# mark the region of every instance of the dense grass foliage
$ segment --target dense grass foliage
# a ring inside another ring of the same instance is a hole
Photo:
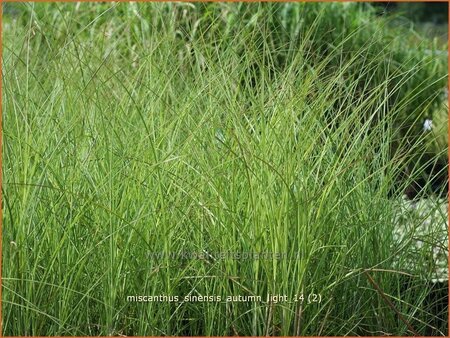
[[[409,215],[401,240],[394,233],[405,222],[397,205],[405,190],[420,177],[425,178],[418,195],[422,197],[445,189],[446,183],[433,189],[431,175],[445,175],[447,162],[438,172],[426,169],[447,157],[447,141],[440,131],[447,122],[442,91],[446,84],[446,60],[439,57],[428,40],[418,44],[412,31],[389,28],[389,22],[358,4],[91,4],[22,4],[11,8],[3,23],[3,329],[5,335],[366,335],[447,334],[448,313],[435,311],[429,297],[437,264],[425,251],[442,241],[446,228],[428,238],[413,270],[406,262],[425,217],[433,214],[433,222],[445,224],[447,216],[439,198],[429,198],[425,212]],[[222,302],[128,302],[129,295],[221,295]],[[266,259],[218,257],[223,253],[273,253]],[[225,296],[262,296],[262,302],[225,302]],[[293,302],[300,293],[321,295],[321,302]],[[427,133],[423,129],[424,117],[443,120]],[[287,302],[266,302],[266,294],[288,295]],[[185,253],[196,253],[199,257],[186,259]]]

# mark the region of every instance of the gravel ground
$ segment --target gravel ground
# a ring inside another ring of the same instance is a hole
[[[421,276],[434,282],[442,282],[448,280],[448,207],[447,200],[443,199],[430,198],[412,201],[405,198],[399,202],[398,209],[398,213],[395,220],[396,228],[394,232],[394,237],[396,249],[405,248],[409,253],[402,259],[397,261],[395,268],[412,274]]]

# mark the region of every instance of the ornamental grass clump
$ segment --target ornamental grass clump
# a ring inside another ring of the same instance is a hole
[[[183,4],[40,4],[24,3],[3,21],[3,272],[3,334],[8,335],[325,335],[447,335],[448,313],[435,311],[429,299],[433,269],[443,268],[427,255],[415,255],[416,270],[411,270],[410,259],[418,231],[412,231],[428,217],[423,212],[398,217],[403,194],[426,170],[420,158],[434,132],[422,132],[424,120],[401,119],[404,114],[432,105],[447,74],[440,64],[422,55],[400,66],[391,49],[399,47],[399,39],[389,32],[382,18],[374,18],[355,5],[321,4],[252,5],[230,4],[201,5]],[[428,200],[427,209],[436,224],[446,223],[447,212],[437,196]],[[296,10],[286,34],[279,38],[275,17]],[[327,41],[329,13],[348,13]],[[376,32],[350,50],[349,41],[364,33],[368,26]],[[423,235],[440,245],[445,234],[441,231]],[[419,92],[431,93],[420,106],[414,101]],[[431,163],[448,151],[443,147],[426,161]],[[420,133],[405,139],[405,131],[418,126]],[[417,80],[418,73],[433,76],[431,83]],[[433,194],[426,182],[417,195]],[[157,301],[132,301],[149,295]],[[397,235],[400,224],[406,228],[400,240]],[[341,28],[351,20],[352,31]]]

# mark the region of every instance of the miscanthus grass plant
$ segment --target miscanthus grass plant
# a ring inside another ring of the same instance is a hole
[[[410,138],[403,131],[423,126],[422,117],[401,122],[397,116],[414,109],[414,98],[447,77],[440,67],[405,95],[394,95],[426,67],[436,67],[432,58],[410,59],[407,68],[391,60],[392,46],[401,46],[401,35],[380,49],[371,48],[383,35],[373,35],[363,45],[348,53],[347,41],[370,25],[382,28],[383,20],[358,24],[345,36],[319,53],[312,45],[322,29],[323,11],[338,4],[322,4],[312,25],[302,25],[302,16],[297,16],[299,31],[296,43],[279,44],[288,61],[284,67],[276,67],[271,23],[264,5],[252,4],[244,14],[248,21],[235,21],[231,37],[218,14],[204,6],[208,25],[176,25],[192,11],[190,4],[27,4],[15,8],[3,21],[2,115],[3,119],[3,229],[2,276],[3,335],[403,335],[420,334],[447,335],[447,310],[437,311],[429,297],[438,264],[428,250],[445,245],[446,226],[434,232],[433,224],[446,224],[447,212],[442,199],[429,197],[420,212],[402,212],[402,193],[424,171],[424,167],[447,153],[446,146],[419,162],[433,138],[433,128]],[[127,296],[179,296],[179,302],[131,302]],[[221,296],[220,302],[184,302],[184,296]],[[225,302],[226,296],[261,296],[261,302]],[[287,296],[287,302],[266,302],[267,294]],[[423,185],[418,197],[426,197],[430,184]],[[320,302],[307,302],[310,294],[320,295]],[[433,90],[429,103],[441,94]],[[426,222],[428,233],[417,231]],[[426,244],[415,246],[419,235]],[[260,259],[244,257],[260,253]]]

